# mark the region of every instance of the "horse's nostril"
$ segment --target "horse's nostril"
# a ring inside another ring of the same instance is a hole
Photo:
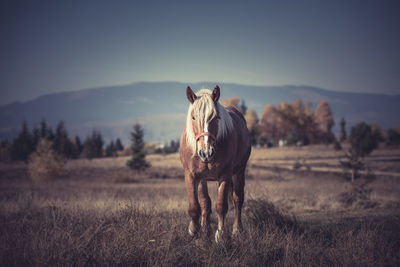
[[[200,150],[199,152],[199,156],[202,158],[206,157],[205,156],[203,150]]]
[[[214,148],[211,148],[210,151],[209,156],[212,157],[214,156],[215,152]]]

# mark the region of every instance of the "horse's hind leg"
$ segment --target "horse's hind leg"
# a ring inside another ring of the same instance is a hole
[[[198,196],[201,209],[201,225],[203,233],[204,233],[208,236],[210,233],[210,224],[211,204],[211,200],[208,193],[207,181],[202,180],[200,184],[200,187],[198,192]]]
[[[215,239],[217,243],[218,243],[220,239],[222,234],[223,234],[225,217],[228,210],[228,195],[230,191],[231,183],[231,177],[228,177],[230,178],[220,181],[219,180],[218,195],[216,203],[216,209],[218,216],[218,228],[215,235]]]
[[[243,228],[241,218],[242,208],[244,200],[244,196],[245,176],[245,169],[244,169],[240,171],[235,176],[233,180],[233,197],[235,208],[235,218],[233,226],[233,235],[237,234],[238,232],[242,231]]]

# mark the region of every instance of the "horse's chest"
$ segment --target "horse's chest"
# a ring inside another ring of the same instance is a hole
[[[218,174],[219,166],[215,165],[217,164],[209,163],[200,163],[194,168],[195,172],[195,176],[201,179],[210,180],[217,180],[219,175]]]

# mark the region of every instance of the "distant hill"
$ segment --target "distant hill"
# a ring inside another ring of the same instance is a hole
[[[44,118],[53,128],[60,119],[65,122],[70,135],[79,135],[84,139],[92,129],[100,130],[106,142],[113,138],[120,137],[125,145],[129,143],[129,133],[134,123],[138,122],[144,125],[147,141],[166,142],[172,139],[177,139],[182,131],[188,105],[185,93],[186,84],[175,82],[142,82],[127,85],[96,88],[76,91],[44,95],[32,100],[21,103],[13,103],[0,107],[0,139],[13,137],[20,127],[23,120],[27,120],[30,126],[37,124]],[[237,96],[245,101],[247,106],[256,110],[259,116],[266,104],[276,105],[283,101],[290,102],[300,98],[313,103],[314,108],[319,101],[326,100],[332,107],[336,124],[334,131],[338,129],[337,125],[341,117],[345,117],[348,127],[360,121],[377,122],[382,128],[386,129],[394,125],[400,125],[400,95],[390,96],[381,94],[351,93],[333,91],[307,86],[254,86],[219,83],[221,90],[221,98],[227,98]],[[188,84],[195,90],[206,88],[213,88],[215,83],[204,82],[196,84]]]

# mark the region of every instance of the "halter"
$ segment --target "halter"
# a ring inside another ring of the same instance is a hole
[[[203,136],[209,136],[215,143],[216,138],[212,133],[208,132],[203,132],[201,133],[195,136],[197,137],[195,137],[196,141],[197,141]]]

